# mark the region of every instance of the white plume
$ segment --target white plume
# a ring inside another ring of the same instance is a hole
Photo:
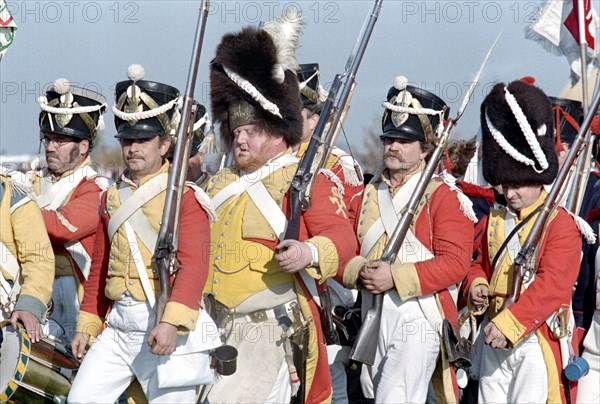
[[[54,81],[53,90],[62,95],[68,93],[70,89],[70,85],[69,81],[65,78],[59,78]]]
[[[296,51],[299,46],[299,38],[305,25],[304,19],[298,9],[291,7],[285,15],[278,17],[271,21],[265,24],[263,28],[272,38],[277,49],[277,55],[278,63],[283,71],[289,70],[296,74],[298,67],[298,63],[296,57]],[[278,80],[281,70],[278,67],[279,74],[274,74]]]
[[[135,82],[136,82],[143,79],[144,77],[145,72],[144,67],[138,64],[133,64],[129,66],[127,74],[129,79]]]

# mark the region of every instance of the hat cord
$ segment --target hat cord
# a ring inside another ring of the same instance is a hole
[[[426,108],[422,108],[406,107],[392,104],[389,102],[385,102],[381,105],[385,108],[394,112],[405,113],[420,115],[443,115],[444,111],[442,110],[437,110]]]
[[[97,105],[89,106],[83,106],[72,108],[59,108],[50,106],[46,97],[42,96],[38,98],[38,103],[40,104],[40,108],[47,113],[56,114],[68,115],[69,114],[79,114],[99,111],[99,110],[108,106],[105,103]]]
[[[172,109],[174,105],[178,104],[180,96],[162,105],[156,108],[145,111],[129,113],[119,110],[116,104],[117,103],[113,104],[112,109],[113,114],[122,120],[127,121],[137,121],[156,117]]]
[[[280,118],[283,119],[281,114],[277,105],[267,99],[256,87],[233,71],[229,69],[225,66],[222,67],[227,76],[237,85],[249,95],[257,102],[258,102],[263,109]]]
[[[539,173],[544,171],[548,168],[549,164],[545,155],[541,148],[541,147],[523,111],[514,96],[509,91],[507,87],[505,87],[505,99],[525,137],[526,140],[529,145],[534,156],[540,165],[541,171],[535,171]],[[537,131],[538,136],[543,136],[547,130],[546,125],[542,125]]]
[[[491,134],[494,139],[503,150],[511,157],[515,160],[521,163],[532,167],[535,172],[539,174],[543,172],[545,169],[538,170],[535,166],[535,162],[531,159],[527,157],[514,148],[506,139],[502,134],[492,123],[486,111],[485,115],[486,123]]]

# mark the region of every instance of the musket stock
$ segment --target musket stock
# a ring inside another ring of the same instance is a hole
[[[451,132],[461,117],[475,88],[479,81],[482,72],[500,36],[501,32],[497,37],[487,53],[457,112],[456,117],[448,121],[437,141],[436,146],[418,181],[417,185],[384,249],[380,260],[391,265],[395,262],[398,253],[412,222],[419,203],[439,163],[449,139]],[[373,304],[366,314],[351,351],[350,359],[370,365],[374,364],[380,327],[384,293],[373,295]]]
[[[191,132],[191,123],[194,110],[193,99],[196,79],[198,70],[209,7],[209,0],[203,0],[200,9],[196,30],[193,51],[189,70],[180,123],[177,129],[177,141],[167,184],[165,204],[160,228],[153,259],[156,264],[159,276],[160,292],[156,307],[156,325],[160,322],[170,296],[171,287],[170,282],[170,276],[176,265],[176,254],[178,243],[178,226],[184,186],[187,174]]]

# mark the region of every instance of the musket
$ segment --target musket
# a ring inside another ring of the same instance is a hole
[[[178,245],[178,227],[183,193],[188,167],[188,156],[191,145],[193,108],[195,108],[193,99],[195,87],[209,7],[209,0],[202,0],[196,28],[195,38],[182,109],[180,123],[177,129],[177,139],[172,163],[168,179],[165,204],[160,228],[153,259],[156,263],[159,276],[160,292],[156,307],[156,325],[160,322],[170,296],[171,287],[170,282],[170,274],[176,270],[176,253]]]
[[[593,143],[594,141],[592,131],[589,130],[585,135],[583,152],[578,157],[575,166],[573,178],[565,208],[578,216],[580,210],[589,176],[590,172],[590,167],[592,159]],[[600,84],[597,74],[596,79],[594,93],[596,93]],[[588,113],[584,108],[584,113]]]
[[[309,208],[313,185],[319,170],[323,168],[331,151],[335,144],[336,139],[344,119],[345,119],[356,84],[356,75],[367,47],[369,41],[380,12],[383,0],[376,0],[373,9],[367,16],[355,45],[346,63],[344,74],[336,74],[308,147],[304,155],[292,182],[291,190],[295,191],[294,195],[300,198],[301,207],[304,211]],[[319,159],[315,169],[313,163],[317,157]],[[299,216],[297,222],[294,226],[299,225]]]
[[[586,114],[577,136],[571,147],[563,164],[559,171],[556,179],[522,247],[513,262],[513,276],[510,293],[506,298],[503,303],[502,309],[506,309],[519,299],[524,279],[526,274],[533,274],[535,270],[534,256],[543,234],[544,230],[548,224],[551,214],[558,206],[560,202],[560,194],[569,174],[571,168],[587,141],[587,136],[593,119],[600,104],[600,95],[599,86],[596,86],[594,93],[594,98]]]
[[[463,114],[475,88],[479,81],[482,72],[501,34],[499,34],[486,55],[474,80],[468,90],[457,113],[455,118],[449,120],[437,140],[436,146],[420,177],[415,189],[403,211],[401,216],[381,255],[380,260],[391,265],[396,261],[397,255],[412,223],[419,204],[446,148],[451,132]],[[374,364],[376,354],[378,335],[379,335],[384,293],[374,294],[373,304],[366,314],[350,354],[350,359],[370,365]]]
[[[333,147],[335,126],[341,124],[341,116],[346,114],[342,112],[347,110],[350,97],[355,85],[355,77],[381,9],[382,0],[376,0],[372,12],[368,15],[352,52],[346,64],[345,73],[336,75],[310,142],[293,178],[290,189],[290,204],[291,214],[285,234],[284,239],[299,239],[301,211],[310,209],[310,195],[315,178],[327,160],[320,157],[318,165],[313,164],[320,149]],[[328,291],[320,292],[321,307],[319,308],[323,331],[326,340],[331,343],[340,342],[331,315],[331,302]],[[333,120],[326,134],[324,134],[330,115],[333,115]],[[346,79],[343,83],[344,76]]]

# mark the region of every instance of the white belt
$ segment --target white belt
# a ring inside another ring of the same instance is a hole
[[[281,314],[276,314],[285,311],[290,319],[294,321],[294,304],[297,308],[296,311],[300,313],[299,302],[295,299],[272,308],[260,309],[250,313],[238,313],[235,308],[230,308],[220,305],[219,309],[220,313],[219,317],[223,317],[224,322],[232,319],[236,322],[255,323],[260,323],[281,317]]]

